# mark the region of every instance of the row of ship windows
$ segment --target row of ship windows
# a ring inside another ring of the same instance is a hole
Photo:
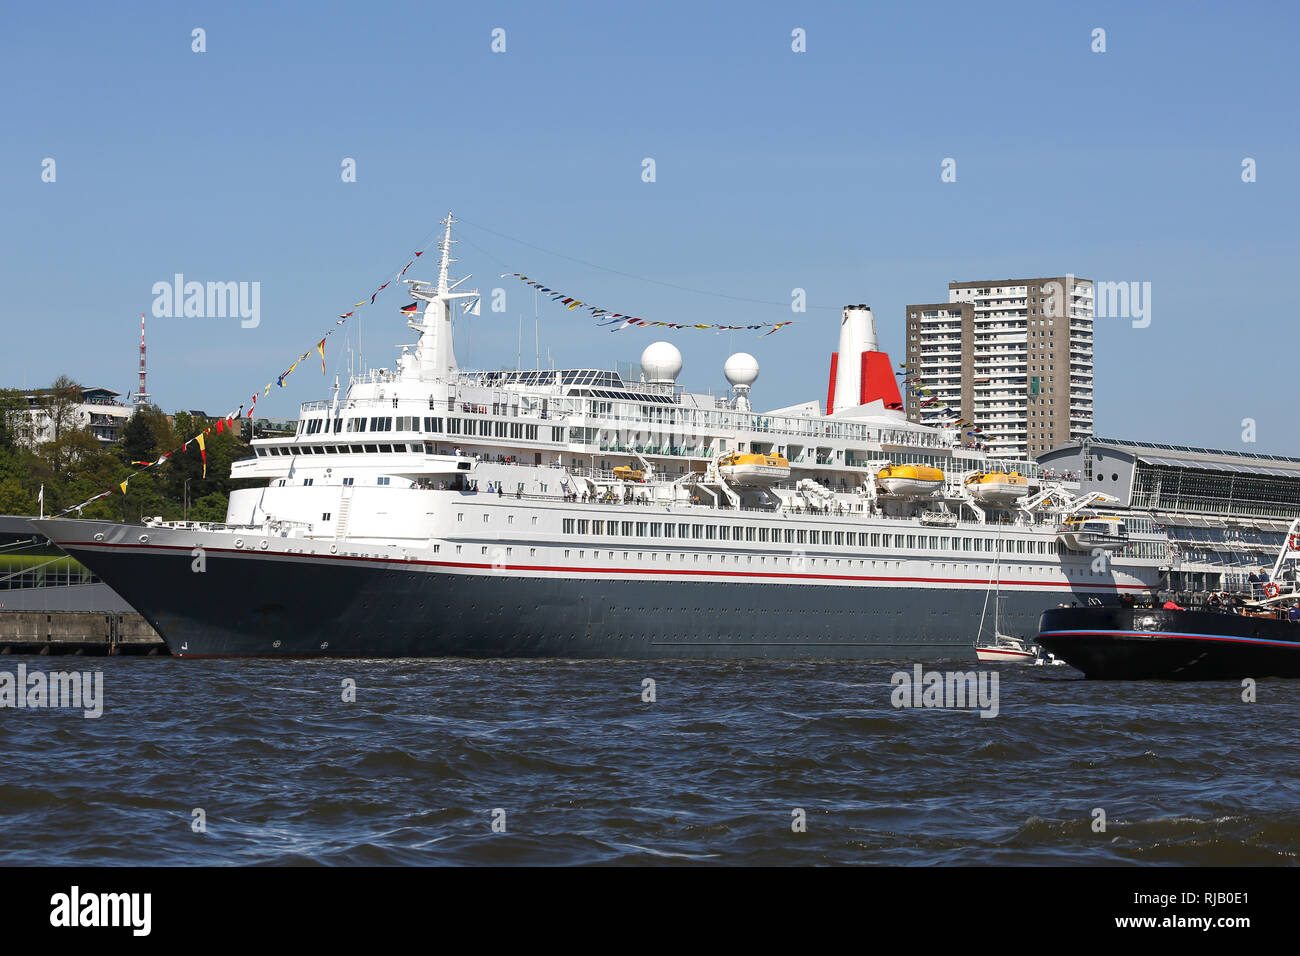
[[[391,482],[391,478],[387,476],[383,476],[376,479],[377,486],[388,486]],[[342,480],[342,486],[354,486],[355,480],[353,477],[344,477]],[[306,478],[302,480],[302,486],[314,486],[314,478]],[[279,487],[285,487],[287,479],[280,479],[276,482]]]
[[[926,548],[936,550],[995,551],[997,539],[908,534],[877,533],[754,526],[739,526],[690,523],[572,519],[563,519],[563,534],[586,536],[598,535],[665,538],[859,547],[910,548]],[[1065,549],[1058,541],[1016,539],[1003,541],[1002,553],[1062,554]]]
[[[641,537],[858,547],[992,552],[998,550],[995,538],[843,531],[663,522],[611,521],[579,519],[563,519],[563,533],[567,535]],[[1068,551],[1060,541],[1016,539],[1003,540],[1000,552],[1007,554],[1063,555]],[[1164,556],[1164,546],[1158,542],[1130,542],[1122,551],[1125,556],[1152,559]]]
[[[622,560],[643,560],[685,563],[703,563],[727,565],[729,556],[733,565],[748,565],[769,566],[769,557],[765,556],[701,553],[621,551]],[[865,559],[815,558],[802,556],[770,556],[770,566],[790,568],[799,571],[817,568],[855,568],[877,570],[901,569],[904,564],[900,561]],[[479,554],[492,558],[496,562],[513,556],[514,548],[481,546]],[[1027,573],[1050,574],[1059,569],[1052,567],[1021,565],[1007,565],[1007,573]],[[1108,573],[1090,567],[1060,568],[1067,576],[1088,577],[1103,576]],[[968,565],[939,563],[934,566],[941,571],[969,571]],[[593,560],[601,561],[602,553],[599,549],[592,549],[590,555]],[[618,551],[605,551],[606,560],[617,560]],[[586,549],[576,549],[576,557],[580,560],[587,559]],[[564,559],[573,559],[574,549],[563,549]],[[464,545],[455,545],[455,554],[462,555]],[[529,557],[537,557],[537,548],[528,548]],[[439,552],[441,547],[435,544],[432,551]]]
[[[309,436],[317,434],[400,432],[458,435],[478,435],[490,437],[538,440],[540,426],[516,422],[451,418],[444,419],[440,417],[396,416],[375,416],[346,418],[313,418],[304,420],[299,429],[299,436]],[[551,442],[565,442],[565,427],[553,426],[548,429]]]
[[[436,454],[433,443],[399,443],[393,444],[341,445],[312,446],[306,445],[259,447],[255,449],[257,457],[310,455],[345,454],[405,453],[410,452],[415,453]]]
[[[802,556],[771,556],[771,566],[779,566],[784,561],[784,566],[799,569],[819,567],[824,568],[854,567],[886,570],[890,568],[901,569],[903,562],[870,559],[810,558]],[[675,557],[679,564],[687,562],[688,554],[679,552],[667,552],[621,551],[622,560],[645,560],[658,561],[661,557],[667,563],[671,563]],[[482,545],[479,554],[491,558],[496,562],[504,558],[514,557],[515,548]],[[693,563],[710,563],[727,564],[728,555],[696,552],[688,555]],[[1049,573],[1054,569],[1041,567],[1008,565],[1007,573]],[[1067,575],[1081,576],[1097,576],[1107,573],[1089,568],[1063,568]],[[754,565],[756,555],[731,555],[732,564]],[[591,549],[592,560],[600,560],[602,552],[598,549]],[[768,556],[757,556],[759,567],[768,565]],[[586,559],[587,549],[578,549],[575,556],[579,559]],[[574,556],[573,549],[563,549],[564,559],[570,559]],[[465,545],[454,545],[455,555],[463,555]],[[528,557],[537,558],[538,548],[528,548]],[[607,560],[616,560],[618,552],[606,551]],[[967,570],[966,565],[953,563],[951,570]],[[947,563],[938,563],[937,570],[949,570]],[[440,553],[442,547],[436,543],[432,548],[433,553]]]
[[[771,556],[771,564],[776,567],[783,561],[785,567],[802,568],[854,567],[886,570],[890,568],[901,569],[903,562],[870,559],[810,558],[802,556]],[[667,552],[621,551],[622,560],[645,560],[658,561],[661,557],[667,563],[671,563],[675,557],[679,564],[687,562],[688,554],[680,552]],[[480,549],[480,555],[492,558],[495,562],[514,557],[515,548],[483,545]],[[728,555],[696,552],[689,555],[692,563],[710,563],[727,564]],[[768,565],[768,556],[731,555],[732,564],[754,565],[756,556],[759,566]],[[1007,572],[1041,573],[1050,572],[1050,568],[1008,565]],[[1064,569],[1068,575],[1095,576],[1103,573],[1091,568]],[[587,549],[576,549],[576,557],[583,560],[587,557]],[[602,553],[599,549],[591,549],[592,560],[600,560]],[[571,559],[574,555],[574,549],[563,549],[564,559]],[[605,551],[607,560],[616,560],[619,552]],[[538,557],[538,548],[530,547],[527,554],[531,558]],[[454,548],[455,555],[463,555],[465,546],[457,544]],[[967,570],[966,565],[953,563],[951,570]],[[441,553],[441,544],[433,544],[432,553]],[[940,570],[949,570],[948,564],[940,563],[935,566]]]

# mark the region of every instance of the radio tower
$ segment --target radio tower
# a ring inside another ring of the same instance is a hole
[[[147,390],[146,379],[147,372],[146,367],[145,320],[145,314],[141,313],[141,337],[139,351],[139,382],[138,389],[133,398],[134,409],[138,410],[148,406],[150,396]]]

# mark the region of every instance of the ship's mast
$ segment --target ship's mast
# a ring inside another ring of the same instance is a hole
[[[477,299],[477,291],[454,291],[468,276],[453,282],[449,280],[450,263],[457,261],[451,254],[452,245],[457,241],[451,238],[451,227],[456,222],[450,210],[442,223],[446,227],[440,243],[441,257],[436,288],[426,281],[406,280],[413,298],[427,303],[419,320],[408,320],[408,326],[421,333],[415,351],[415,360],[404,366],[403,377],[415,377],[426,382],[455,382],[459,370],[453,350],[452,326],[453,306],[458,299]]]
[[[444,295],[449,292],[448,275],[450,262],[457,261],[450,255],[451,247],[456,241],[451,238],[451,225],[456,222],[449,210],[446,218],[442,222],[445,226],[444,238],[438,243],[442,254],[439,268],[438,293]]]

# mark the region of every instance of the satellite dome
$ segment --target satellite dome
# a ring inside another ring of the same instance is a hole
[[[741,352],[731,355],[726,361],[724,368],[724,374],[728,382],[733,386],[752,386],[759,374],[759,365],[756,359],[748,353]]]
[[[641,356],[640,363],[643,375],[647,383],[656,384],[673,384],[682,369],[683,362],[681,354],[673,344],[665,341],[657,341],[646,347]]]

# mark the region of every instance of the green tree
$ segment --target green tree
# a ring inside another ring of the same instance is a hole
[[[50,442],[56,442],[79,427],[77,420],[77,407],[82,401],[82,391],[79,385],[67,375],[60,375],[53,382],[40,403],[44,413],[43,417]]]
[[[16,476],[7,475],[0,478],[0,514],[27,515],[39,513],[36,496],[31,493]]]
[[[153,432],[145,416],[137,411],[127,422],[123,429],[121,440],[118,446],[119,456],[126,465],[138,460],[152,460],[156,453],[155,442]]]
[[[30,430],[30,419],[27,412],[28,404],[22,393],[13,389],[0,389],[0,453],[16,448],[23,443],[23,438]]]
[[[171,450],[175,444],[175,432],[166,415],[157,406],[149,406],[136,410],[124,428],[121,442],[117,445],[120,459],[127,464],[137,461],[153,462],[163,453]]]
[[[22,439],[19,426],[30,420],[26,399],[19,393],[0,391],[0,513],[35,514],[39,488],[45,487],[45,514],[55,514],[82,504],[81,517],[130,522],[157,515],[176,521],[184,515],[187,480],[191,519],[224,521],[230,490],[257,482],[230,480],[231,463],[250,454],[249,446],[230,430],[179,411],[171,420],[157,406],[137,410],[125,427],[121,443],[107,447],[84,426],[63,422],[57,437],[33,447]],[[206,476],[196,436],[203,431],[207,455]],[[132,465],[135,461],[156,462],[165,455],[162,464]]]

